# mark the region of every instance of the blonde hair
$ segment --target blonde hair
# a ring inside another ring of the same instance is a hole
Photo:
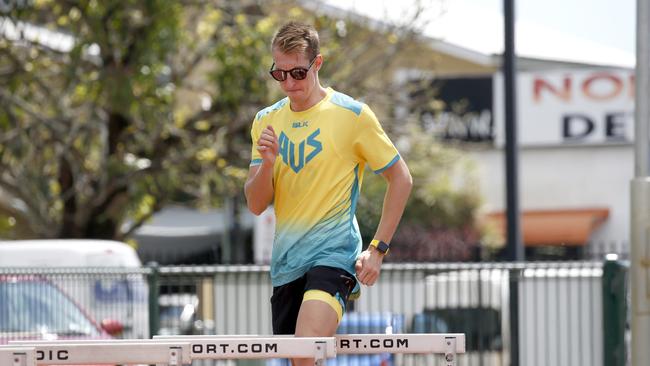
[[[320,54],[319,41],[319,37],[317,32],[313,26],[303,23],[295,21],[291,21],[281,26],[276,33],[272,42],[272,49],[276,48],[285,54],[302,53],[308,56],[309,60]]]

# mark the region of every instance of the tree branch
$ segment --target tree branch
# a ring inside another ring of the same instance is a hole
[[[133,222],[129,227],[129,228],[119,234],[121,236],[118,239],[122,240],[129,237],[138,229],[151,218],[152,218],[154,214],[160,211],[164,205],[166,201],[160,196],[155,196],[155,202],[154,207],[145,215],[144,215],[139,219]]]
[[[20,71],[29,76],[38,86],[48,99],[52,99],[54,95],[50,87],[39,77],[38,77],[36,73],[28,73],[18,59],[11,53],[6,53],[20,70]],[[62,115],[61,107],[57,103],[58,112]],[[57,97],[53,100],[59,100]]]
[[[75,214],[77,210],[77,198],[76,194],[71,193],[75,185],[75,178],[70,164],[65,156],[60,156],[59,163],[58,182],[62,192],[65,192],[62,196],[63,206],[62,219],[59,237],[78,237],[77,228],[75,218]]]
[[[0,99],[14,105],[22,110],[31,117],[35,119],[39,122],[43,124],[57,134],[61,134],[65,133],[67,127],[62,123],[55,118],[49,118],[40,114],[33,108],[29,104],[29,103],[18,97],[9,93],[3,89],[0,89]],[[60,125],[55,128],[54,124]]]
[[[174,70],[172,76],[172,80],[175,84],[180,85],[184,81],[188,79],[187,76],[191,74],[194,70],[207,56],[209,52],[213,51],[215,46],[219,39],[219,29],[217,28],[214,33],[209,36],[207,41],[196,51],[195,55],[191,60],[187,62],[181,70]]]
[[[99,207],[107,205],[107,201],[117,193],[127,188],[132,182],[140,177],[140,176],[154,173],[162,169],[162,167],[153,164],[146,168],[134,171],[122,176],[114,178],[113,180],[106,185],[102,192],[98,192],[96,198],[92,200],[92,207]]]
[[[32,231],[39,233],[47,233],[47,236],[51,236],[52,232],[46,229],[53,229],[57,226],[52,224],[52,223],[45,219],[45,217],[34,200],[37,200],[33,196],[24,191],[18,186],[10,183],[2,179],[0,182],[0,188],[15,198],[21,201],[26,207],[29,212],[26,216],[29,220]]]

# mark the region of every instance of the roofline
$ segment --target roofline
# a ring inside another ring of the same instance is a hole
[[[580,68],[593,68],[611,69],[630,70],[634,70],[636,66],[628,66],[617,64],[596,63],[594,62],[587,63],[583,62],[567,60],[557,59],[552,59],[536,57],[522,56],[517,56],[517,61],[526,63],[552,63],[558,66],[562,66]],[[501,61],[502,55],[492,55],[496,63],[500,63]]]
[[[433,38],[426,36],[422,36],[429,41],[427,42],[434,50],[454,57],[473,62],[479,65],[489,67],[498,67],[499,63],[492,56],[460,46],[438,39]]]

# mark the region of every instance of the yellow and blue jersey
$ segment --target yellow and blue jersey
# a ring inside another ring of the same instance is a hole
[[[355,274],[354,263],[361,250],[362,242],[355,216],[355,210],[362,182],[364,168],[367,164],[376,174],[388,168],[400,159],[398,152],[387,136],[370,107],[328,87],[326,97],[308,110],[297,112],[291,110],[288,98],[283,99],[257,113],[251,131],[253,144],[251,166],[261,164],[261,157],[256,148],[258,140],[263,130],[270,124],[274,129],[279,141],[279,154],[275,162],[273,176],[276,228],[272,254],[271,275],[273,286],[279,286],[297,279],[314,266],[322,265],[340,268]]]

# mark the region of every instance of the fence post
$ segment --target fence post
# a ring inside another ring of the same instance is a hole
[[[159,265],[155,262],[148,262],[147,267],[151,269],[151,273],[148,275],[149,295],[148,303],[149,311],[149,332],[151,339],[155,335],[157,335],[160,327],[159,298]]]
[[[509,270],[509,320],[510,326],[509,330],[510,364],[512,366],[520,366],[520,341],[519,326],[520,328],[519,319],[519,292],[520,282],[522,278],[522,269],[513,268]]]
[[[626,360],[625,329],[626,325],[626,268],[622,263],[616,260],[606,260],[604,264],[602,281],[603,307],[603,322],[604,330],[603,335],[604,357],[604,365],[609,366],[626,366]]]

